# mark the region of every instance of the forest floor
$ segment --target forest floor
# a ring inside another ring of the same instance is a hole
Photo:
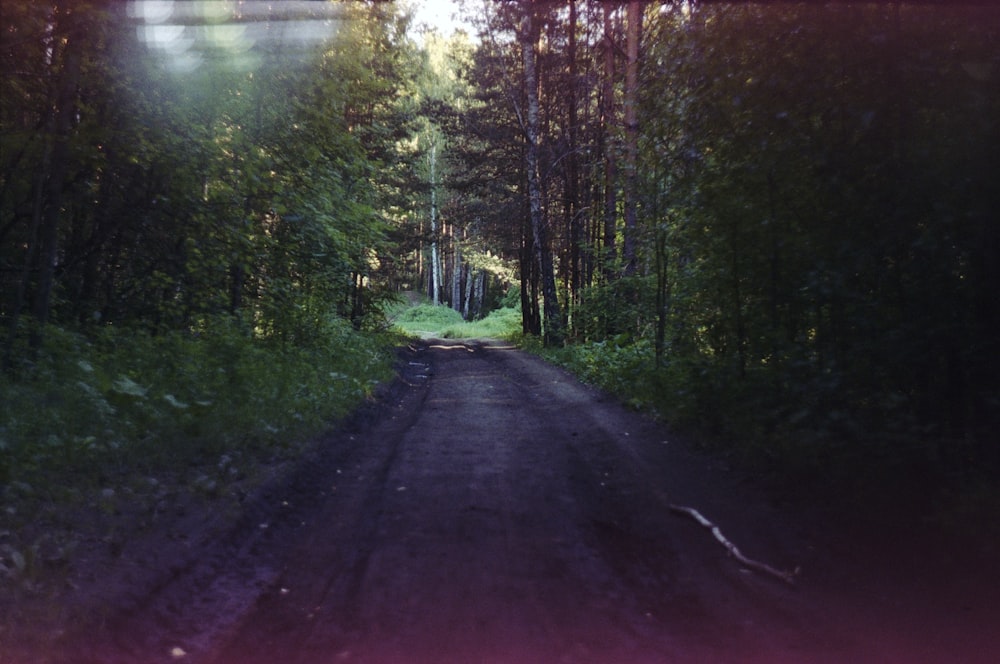
[[[384,664],[462,663],[843,662],[996,662],[1000,652],[1000,573],[996,545],[984,538],[948,536],[914,511],[845,514],[811,502],[777,501],[769,492],[722,461],[693,451],[680,437],[539,359],[496,341],[424,341],[400,352],[401,377],[353,419],[318,440],[302,460],[266,468],[253,482],[237,474],[194,492],[160,496],[155,502],[73,512],[62,523],[96,533],[68,555],[38,553],[34,576],[0,595],[0,662],[6,664],[154,664],[161,661],[218,664],[362,662]],[[671,505],[689,506],[711,521],[745,556],[781,571],[799,569],[792,584],[739,563],[703,526]]]

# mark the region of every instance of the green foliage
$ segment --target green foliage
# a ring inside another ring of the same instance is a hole
[[[171,55],[142,41],[142,19],[122,3],[106,7],[62,1],[5,8],[0,62],[0,294],[4,371],[0,378],[0,483],[15,479],[54,490],[63,483],[85,483],[147,467],[179,467],[232,452],[273,455],[344,414],[389,374],[382,310],[392,293],[390,208],[400,205],[398,173],[407,167],[401,145],[413,130],[411,72],[415,62],[395,5],[351,3],[329,38],[271,49],[262,43],[237,58],[198,42],[190,66],[181,76]],[[51,291],[39,275],[53,273]]]
[[[485,318],[472,321],[465,321],[444,327],[439,334],[444,338],[486,338],[507,339],[515,337],[521,333],[521,313],[519,309],[509,308],[502,308],[490,312]]]
[[[645,39],[646,84],[640,98],[642,128],[640,274],[624,280],[609,276],[572,294],[569,315],[578,343],[554,354],[555,358],[631,403],[651,408],[673,422],[697,429],[741,456],[795,479],[841,487],[889,486],[888,477],[908,477],[918,484],[972,484],[1000,473],[1000,453],[995,434],[999,407],[996,287],[1000,245],[995,218],[997,159],[983,152],[1000,131],[1000,98],[977,63],[996,62],[997,12],[973,8],[946,12],[932,7],[709,4],[691,11],[650,12]]]
[[[55,327],[47,331],[46,342],[33,367],[24,366],[17,377],[0,377],[0,392],[5,408],[0,428],[4,444],[1,450],[6,475],[31,483],[36,475],[75,473],[75,482],[91,480],[116,469],[171,468],[233,452],[271,455],[313,433],[349,411],[370,394],[375,384],[391,375],[387,340],[358,333],[344,320],[332,316],[316,329],[310,343],[294,345],[255,340],[229,318],[204,319],[195,332],[175,332],[159,335],[107,327],[93,340]]]
[[[462,323],[463,319],[460,313],[446,306],[427,304],[422,304],[404,310],[395,316],[393,323],[407,334],[428,336],[437,335],[446,327]]]
[[[649,389],[655,373],[648,370],[654,363],[652,348],[648,342],[630,343],[623,337],[618,340],[571,344],[559,349],[550,349],[542,351],[545,356],[575,372],[581,379],[620,396],[622,400],[637,408],[656,406],[650,400],[661,396]]]
[[[0,103],[0,219],[0,310],[7,360],[28,317],[42,315],[66,329],[84,329],[95,324],[142,328],[161,335],[190,328],[206,317],[234,314],[254,323],[255,332],[287,342],[305,341],[332,310],[359,327],[378,327],[378,309],[393,275],[379,269],[390,250],[387,208],[399,201],[394,178],[405,166],[399,144],[413,131],[409,73],[413,60],[395,7],[350,3],[343,26],[287,57],[283,49],[257,49],[237,60],[215,52],[179,77],[169,54],[145,45],[125,4],[108,11],[59,1],[52,6],[15,8],[0,52],[3,99]],[[67,158],[51,169],[55,109],[49,90],[66,88],[74,119],[65,137]],[[60,261],[50,294],[38,275],[55,260],[42,258],[39,244],[52,242]],[[45,198],[61,211],[43,239],[38,230]],[[27,70],[7,59],[31,55]],[[55,40],[67,45],[46,55]],[[82,62],[78,74],[71,65],[77,55]]]
[[[63,1],[7,4],[0,62],[0,328],[4,329],[0,481],[35,470],[184,457],[234,444],[257,446],[341,412],[338,399],[365,394],[369,341],[348,329],[382,330],[396,289],[425,287],[430,243],[444,259],[444,283],[477,284],[483,309],[516,277],[524,284],[527,328],[540,330],[538,249],[524,223],[523,124],[516,49],[509,48],[519,16],[511,4],[485,16],[495,40],[433,45],[424,58],[407,41],[394,3],[350,3],[339,31],[291,64],[276,53],[255,53],[243,64],[211,59],[181,77],[142,44],[128,11]],[[738,449],[821,474],[869,460],[893,471],[929,466],[952,478],[1000,472],[998,358],[1000,251],[997,138],[1000,134],[996,11],[981,7],[864,3],[678,3],[646,7],[638,107],[639,152],[633,191],[630,168],[609,168],[623,154],[620,69],[591,56],[625,46],[617,18],[605,31],[600,2],[579,12],[576,39],[567,40],[568,11],[539,5],[547,30],[541,85],[544,126],[539,142],[549,227],[571,347],[555,354],[563,362],[634,404],[733,440]],[[503,310],[472,324],[447,307],[393,312],[395,326],[413,335],[504,336],[519,327],[519,292],[508,288]],[[439,230],[428,229],[427,130],[439,147]],[[627,239],[616,213],[626,188],[640,214]],[[624,239],[636,251],[636,274],[621,275]],[[49,336],[41,349],[25,341]]]
[[[427,304],[421,304],[401,310],[394,317],[394,325],[406,334],[416,336],[446,338],[509,338],[520,332],[521,315],[519,310],[511,308],[502,308],[491,312],[483,319],[475,321],[464,321],[460,313],[446,306]]]
[[[642,335],[647,332],[654,319],[653,278],[648,276],[637,276],[620,278],[585,289],[581,294],[579,303],[573,310],[573,328],[583,340],[616,338],[620,341]]]

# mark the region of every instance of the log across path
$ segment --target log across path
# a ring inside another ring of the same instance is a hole
[[[269,494],[276,506],[256,527],[273,533],[250,544],[237,537],[200,573],[176,581],[178,588],[118,624],[117,655],[104,661],[180,661],[219,664],[363,662],[376,664],[756,662],[993,662],[999,638],[987,628],[997,609],[968,585],[928,595],[919,580],[898,584],[890,562],[858,559],[857,548],[801,516],[784,513],[720,463],[691,451],[656,422],[636,414],[539,359],[496,341],[425,341],[405,352],[403,378],[373,421],[331,437],[306,473]]]

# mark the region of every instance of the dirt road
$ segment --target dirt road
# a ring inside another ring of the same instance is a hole
[[[783,513],[717,463],[690,452],[661,428],[537,359],[496,342],[428,342],[410,349],[402,382],[371,421],[333,436],[295,476],[257,497],[236,529],[186,567],[78,644],[65,661],[115,663],[184,661],[212,664],[428,663],[879,662],[996,662],[997,592],[973,578],[927,578],[919,555],[901,561],[894,552],[881,555],[799,516]],[[781,569],[803,568],[794,586],[743,568],[697,522],[669,510],[671,503],[691,506],[712,520],[745,555]]]

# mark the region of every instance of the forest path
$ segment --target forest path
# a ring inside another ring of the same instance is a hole
[[[129,662],[179,661],[218,664],[361,662],[383,664],[465,663],[842,662],[988,662],[999,652],[997,591],[957,580],[921,577],[920,563],[880,555],[810,521],[775,509],[765,497],[711,460],[690,451],[655,422],[631,412],[557,368],[502,343],[486,341],[425,341],[410,347],[403,381],[372,424],[332,441],[306,472],[270,495],[282,507],[266,518],[271,538],[236,537],[133,614],[118,621],[113,649],[107,641],[74,661]],[[794,587],[743,568],[697,522],[669,510],[670,503],[692,506],[714,522],[745,555],[782,569],[803,567]]]

